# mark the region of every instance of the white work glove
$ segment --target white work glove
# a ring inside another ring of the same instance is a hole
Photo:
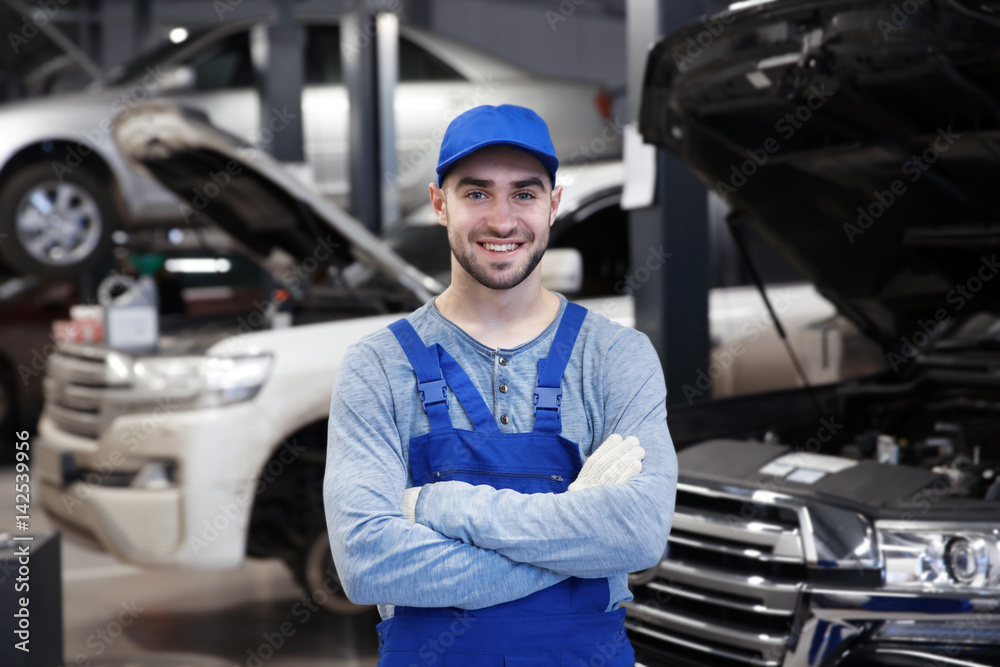
[[[568,486],[568,491],[579,490],[595,486],[616,484],[629,481],[641,471],[642,466],[641,462],[645,454],[644,448],[640,447],[638,438],[631,436],[624,438],[618,434],[613,434],[593,452],[584,464],[576,480]]]
[[[420,491],[422,487],[412,487],[404,490],[401,503],[401,509],[404,517],[412,523],[415,523],[415,507]]]

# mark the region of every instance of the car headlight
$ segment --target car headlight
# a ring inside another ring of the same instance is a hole
[[[135,391],[141,394],[192,400],[197,407],[214,407],[252,399],[268,377],[272,361],[270,353],[249,356],[235,357],[183,357],[147,358],[136,360],[132,367],[132,383]]]
[[[1000,530],[993,526],[979,524],[876,521],[876,528],[881,556],[885,567],[885,585],[910,588],[914,587],[956,589],[982,589],[995,588],[1000,582]]]

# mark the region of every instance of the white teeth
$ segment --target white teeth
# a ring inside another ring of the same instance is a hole
[[[486,248],[493,251],[505,252],[513,250],[517,248],[521,244],[503,244],[483,243],[482,245]]]

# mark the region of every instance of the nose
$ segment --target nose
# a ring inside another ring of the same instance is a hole
[[[498,198],[489,209],[487,220],[487,225],[498,237],[502,238],[508,235],[513,235],[516,231],[519,225],[517,211],[511,202],[505,198]]]

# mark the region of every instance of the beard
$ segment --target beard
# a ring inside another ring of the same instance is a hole
[[[520,258],[520,266],[506,268],[499,275],[493,271],[475,256],[473,249],[459,238],[457,232],[453,232],[454,227],[449,224],[448,229],[449,244],[452,252],[461,267],[480,284],[490,289],[497,290],[506,290],[514,288],[523,282],[539,264],[547,247],[548,237],[548,227],[544,228],[546,233],[544,238],[536,239],[529,233],[525,237],[529,241],[539,241],[531,254]],[[467,240],[470,244],[476,241],[471,236]]]

